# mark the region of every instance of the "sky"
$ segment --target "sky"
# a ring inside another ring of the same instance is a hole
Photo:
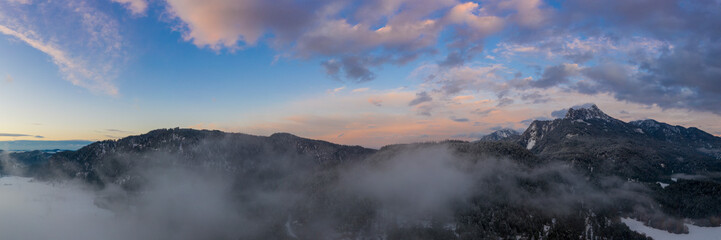
[[[721,34],[721,0],[611,0],[607,1],[585,0],[498,0],[476,1],[436,0],[202,0],[0,0],[0,141],[21,140],[101,140],[141,134],[154,129],[178,127],[219,130],[261,135],[283,132],[337,143],[377,147],[388,144],[449,139],[472,140],[501,128],[524,130],[533,119],[553,119],[553,112],[579,104],[594,103],[611,116],[626,121],[650,118],[676,125],[699,128],[717,136],[721,135]]]

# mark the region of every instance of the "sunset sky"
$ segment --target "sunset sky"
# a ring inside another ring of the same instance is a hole
[[[159,128],[184,127],[265,135],[285,131],[304,137],[376,148],[387,144],[448,139],[472,140],[500,128],[525,129],[532,120],[558,118],[561,109],[585,103],[595,103],[609,115],[626,121],[651,118],[672,124],[697,127],[715,135],[721,135],[721,0],[618,0],[613,1],[583,0],[509,0],[467,1],[445,0],[336,0],[332,1],[256,0],[0,0],[0,140],[102,140],[140,134]]]

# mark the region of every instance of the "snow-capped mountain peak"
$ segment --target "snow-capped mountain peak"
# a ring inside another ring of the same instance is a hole
[[[594,104],[583,104],[585,105],[575,106],[570,108],[566,114],[565,119],[578,120],[582,120],[597,119],[608,120],[612,118],[606,114],[602,111]]]
[[[484,136],[479,140],[484,141],[492,141],[511,140],[516,140],[520,135],[520,133],[515,130],[511,129],[501,129],[489,134]]]

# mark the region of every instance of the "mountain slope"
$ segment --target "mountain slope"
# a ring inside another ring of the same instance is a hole
[[[39,172],[44,171],[45,166],[52,154],[45,151],[33,150],[35,151],[15,152],[7,152],[0,150],[0,176],[4,175],[27,176],[31,176],[35,175]]]
[[[517,141],[520,137],[520,133],[512,129],[502,129],[498,130],[493,132],[493,133],[483,136],[480,140],[481,141]]]
[[[75,151],[60,152],[51,157],[49,163],[50,172],[43,173],[50,176],[59,175],[84,179],[97,184],[113,183],[129,186],[128,180],[134,178],[128,173],[133,169],[147,165],[160,164],[199,166],[206,170],[218,170],[229,173],[258,170],[268,167],[276,159],[294,159],[287,164],[293,167],[312,168],[322,166],[332,166],[347,161],[357,160],[375,152],[375,150],[356,146],[344,146],[322,141],[306,139],[285,133],[279,133],[266,137],[216,131],[186,129],[157,129],[142,135],[132,136],[117,140],[108,140],[94,143]],[[270,171],[275,169],[264,169]]]
[[[643,133],[652,138],[662,141],[684,145],[693,148],[710,150],[717,149],[721,149],[721,139],[699,129],[694,127],[687,128],[680,126],[674,126],[656,121],[652,119],[645,120],[641,120],[629,122],[629,124],[637,127],[643,131]]]
[[[720,139],[695,128],[674,127],[651,120],[627,123],[604,114],[595,104],[585,108],[570,108],[564,118],[550,121],[534,121],[521,136],[518,143],[542,157],[569,162],[591,174],[608,174],[646,181],[653,181],[664,179],[675,173],[686,173],[691,174],[717,171],[721,170],[721,159],[714,154],[718,148]]]
[[[267,137],[225,132],[185,129],[162,129],[118,140],[97,142],[78,150],[54,154],[47,163],[47,171],[40,175],[46,179],[71,178],[84,180],[102,188],[114,184],[124,190],[122,194],[102,197],[95,203],[109,209],[128,209],[137,201],[135,196],[152,190],[153,179],[164,176],[166,169],[180,168],[204,175],[219,176],[232,186],[229,194],[236,203],[232,208],[257,224],[256,231],[243,239],[315,239],[324,236],[330,239],[439,239],[560,238],[646,239],[623,226],[618,217],[620,213],[632,214],[636,208],[654,212],[656,206],[645,198],[638,183],[629,183],[613,178],[600,178],[590,182],[574,169],[537,155],[516,143],[507,141],[482,141],[476,142],[452,141],[390,145],[377,150],[301,138],[287,133],[274,134]]]
[[[662,129],[663,139],[644,124],[626,123],[608,116],[595,106],[570,110],[564,118],[551,121],[534,121],[515,143],[506,139],[513,134],[499,133],[500,141],[451,141],[390,145],[377,150],[302,138],[286,133],[278,133],[267,137],[216,131],[184,129],[161,129],[117,140],[97,142],[75,151],[60,152],[50,156],[35,177],[51,180],[73,178],[92,183],[99,188],[114,189],[110,185],[120,186],[121,194],[103,196],[96,200],[97,205],[116,211],[133,208],[142,194],[153,190],[154,181],[167,175],[167,169],[182,169],[187,173],[216,177],[230,185],[228,194],[233,203],[230,207],[258,226],[245,239],[309,239],[325,237],[331,239],[499,239],[514,238],[535,239],[647,239],[629,230],[620,220],[620,216],[631,216],[655,226],[677,232],[687,231],[680,219],[691,218],[695,222],[715,227],[721,208],[716,200],[721,194],[721,185],[712,181],[670,181],[678,173],[705,173],[721,166],[716,159],[700,146],[712,146],[715,139],[692,130],[678,128],[679,136],[666,134]],[[698,139],[690,144],[674,142]],[[665,188],[655,181],[668,182]],[[678,196],[691,196],[691,200]]]

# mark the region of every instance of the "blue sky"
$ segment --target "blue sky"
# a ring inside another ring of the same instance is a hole
[[[675,124],[698,127],[720,136],[721,64],[713,59],[721,52],[720,1],[609,1],[603,5],[595,1],[490,0],[486,1],[427,0],[313,1],[282,0],[272,4],[262,1],[119,0],[85,1],[4,0],[0,2],[0,121],[0,140],[22,140],[113,139],[158,128],[177,127],[205,128],[264,135],[284,132],[341,143],[376,147],[392,143],[458,138],[470,140],[499,128],[525,129],[528,119],[551,117],[550,112],[593,101],[609,114],[623,120],[651,118]]]

